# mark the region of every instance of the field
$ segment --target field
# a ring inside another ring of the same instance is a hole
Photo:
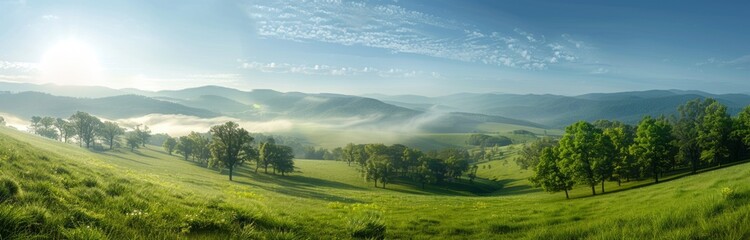
[[[462,181],[439,187],[429,186],[425,189],[409,184],[389,184],[385,190],[362,180],[356,169],[341,162],[296,159],[297,171],[290,176],[255,173],[252,163],[241,169],[231,183],[225,175],[164,153],[159,147],[151,146],[133,152],[123,149],[101,152],[92,152],[81,148],[0,127],[0,179],[10,180],[20,187],[19,193],[0,201],[0,235],[2,239],[29,238],[36,234],[47,235],[51,238],[89,239],[104,238],[137,238],[160,239],[188,238],[209,239],[243,238],[258,239],[348,239],[380,225],[385,226],[387,239],[565,239],[583,238],[598,239],[635,239],[654,238],[677,239],[750,239],[750,164],[740,164],[691,176],[677,175],[665,178],[663,183],[651,184],[649,180],[626,183],[619,187],[614,182],[606,185],[607,193],[592,197],[588,188],[579,185],[571,193],[572,199],[566,200],[563,193],[550,194],[530,187],[526,179],[532,172],[518,169],[509,155],[501,159],[480,164],[478,173],[481,178],[472,184]]]

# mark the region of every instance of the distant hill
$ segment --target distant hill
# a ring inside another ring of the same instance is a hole
[[[711,97],[728,106],[729,112],[734,115],[750,103],[750,95],[740,94],[712,94],[699,91],[667,90],[651,90],[649,91],[610,93],[594,93],[577,96],[543,95],[529,94],[525,95],[513,94],[478,94],[466,93],[437,97],[431,97],[417,98],[413,96],[380,96],[380,99],[396,105],[418,109],[426,109],[438,107],[452,109],[456,111],[502,116],[515,119],[522,119],[533,122],[559,128],[579,120],[593,121],[599,119],[614,119],[636,124],[645,115],[657,116],[662,115],[668,116],[675,113],[678,106],[692,99]]]
[[[122,118],[138,117],[150,114],[177,114],[200,117],[215,117],[220,115],[204,109],[193,108],[170,102],[158,100],[142,96],[132,95],[124,95],[111,97],[97,98],[79,98],[56,96],[44,93],[32,92],[23,92],[21,93],[8,93],[0,94],[0,112],[4,112],[28,119],[32,116],[49,116],[66,118],[78,111],[84,111],[101,117],[117,119]]]
[[[229,116],[245,120],[260,121],[284,119],[337,124],[347,127],[366,126],[370,128],[389,126],[405,126],[422,131],[447,133],[481,131],[477,128],[484,123],[498,123],[537,128],[560,128],[579,120],[593,121],[599,119],[621,120],[631,124],[636,123],[645,115],[657,116],[674,114],[678,106],[692,99],[712,97],[728,106],[730,113],[735,114],[750,103],[750,94],[714,94],[698,91],[672,90],[657,90],[609,93],[594,93],[575,96],[567,96],[544,94],[462,93],[437,97],[373,94],[357,96],[327,93],[313,94],[297,92],[280,92],[268,89],[259,89],[247,91],[218,86],[207,86],[177,90],[149,91],[134,89],[113,89],[101,87],[42,85],[1,82],[0,111],[27,117],[32,115],[53,114],[57,116],[69,116],[74,109],[86,111],[106,117],[116,118],[140,116],[151,113],[166,114],[178,114],[201,117]]]

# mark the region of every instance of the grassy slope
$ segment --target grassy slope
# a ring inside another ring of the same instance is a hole
[[[213,230],[251,235],[257,238],[348,238],[350,224],[370,213],[382,216],[389,238],[464,238],[468,239],[523,238],[567,239],[572,238],[750,238],[750,198],[749,193],[750,165],[745,164],[624,191],[617,191],[642,185],[638,182],[625,184],[621,189],[609,183],[607,189],[615,192],[588,198],[589,190],[580,186],[572,192],[573,200],[565,200],[562,193],[550,194],[531,189],[524,183],[529,171],[516,170],[511,158],[505,166],[504,159],[488,162],[493,168],[480,168],[479,176],[500,178],[498,184],[482,180],[471,190],[478,192],[496,191],[481,196],[473,193],[433,187],[424,190],[408,185],[389,185],[387,189],[373,188],[370,183],[363,182],[355,170],[340,162],[297,160],[298,172],[287,177],[258,174],[243,168],[233,182],[227,181],[226,176],[167,155],[156,149],[144,149],[137,153],[123,151],[101,154],[5,129],[0,129],[0,159],[10,151],[9,147],[16,149],[18,160],[0,160],[0,173],[20,183],[23,192],[18,199],[0,205],[0,225],[18,211],[26,215],[17,217],[27,222],[40,210],[45,218],[42,232],[52,234],[80,234],[91,229],[111,237],[137,236],[150,238],[201,237],[223,237]],[[122,194],[111,197],[107,190],[117,184],[126,187]],[[722,198],[719,191],[723,187],[731,187],[736,193],[734,197]],[[80,215],[78,221],[69,221],[65,216],[69,211]],[[192,232],[186,235],[179,233],[186,226],[192,226]],[[95,186],[87,188],[87,179],[95,179]],[[133,210],[140,210],[149,214],[133,216]],[[69,174],[56,173],[59,167],[66,169]],[[244,217],[232,217],[233,211]],[[42,194],[41,189],[54,194]]]

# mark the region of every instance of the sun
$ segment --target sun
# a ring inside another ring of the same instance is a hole
[[[98,85],[100,78],[101,69],[97,55],[91,46],[85,42],[75,38],[68,38],[57,43],[48,49],[44,54],[40,62],[39,68],[41,75],[41,80],[46,83],[53,83],[61,85]]]

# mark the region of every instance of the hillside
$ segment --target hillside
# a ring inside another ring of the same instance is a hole
[[[586,187],[575,187],[570,201],[561,194],[547,194],[531,188],[522,181],[524,174],[508,166],[512,161],[497,160],[483,164],[479,177],[494,178],[494,182],[480,179],[475,185],[464,183],[467,191],[429,186],[426,190],[407,184],[390,184],[388,189],[374,188],[362,179],[354,169],[341,162],[296,160],[297,170],[292,176],[282,177],[241,169],[233,182],[227,181],[225,175],[166,154],[154,146],[132,153],[126,149],[99,153],[0,127],[0,178],[16,182],[20,188],[19,194],[0,204],[0,235],[12,238],[30,238],[34,234],[43,234],[55,238],[192,238],[224,239],[229,237],[281,239],[302,238],[347,238],[365,222],[382,223],[386,228],[386,238],[445,239],[488,239],[655,238],[742,239],[750,236],[750,164],[741,164],[695,175],[666,177],[663,183],[651,185],[647,181],[608,186],[608,194],[590,197]],[[722,198],[721,188],[731,188],[735,194]]]
[[[735,114],[750,103],[750,95],[740,94],[713,94],[697,91],[665,90],[652,90],[648,91],[609,93],[594,93],[577,96],[545,95],[529,94],[525,95],[515,94],[499,94],[493,93],[483,94],[465,93],[434,97],[370,95],[379,99],[399,106],[423,109],[435,108],[450,109],[457,111],[502,116],[515,119],[520,119],[559,128],[580,120],[594,121],[600,119],[610,119],[623,121],[629,123],[636,123],[645,115],[657,116],[662,115],[668,116],[674,113],[679,105],[696,98],[714,98],[727,106],[730,113]]]
[[[27,119],[33,116],[47,116],[67,118],[77,111],[82,111],[106,118],[114,119],[134,117],[138,117],[154,113],[163,114],[177,114],[200,117],[215,117],[219,115],[208,110],[202,109],[192,108],[169,102],[156,100],[151,98],[135,95],[123,95],[110,97],[96,98],[79,98],[55,96],[49,94],[34,92],[22,92],[20,93],[0,93],[0,111],[12,114]]]

